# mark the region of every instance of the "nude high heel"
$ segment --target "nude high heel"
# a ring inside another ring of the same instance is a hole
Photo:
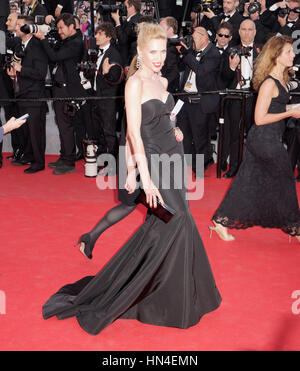
[[[297,240],[300,244],[300,236],[294,236]],[[290,234],[289,236],[289,243],[293,242],[292,241],[292,238],[291,240],[292,236]]]
[[[209,225],[210,233],[210,239],[212,235],[213,230],[214,231],[215,231],[220,239],[224,241],[231,241],[235,240],[235,237],[233,235],[229,234],[228,233],[227,228],[218,223],[212,222],[216,225],[214,226]]]
[[[90,259],[92,259],[92,253],[93,245],[91,242],[90,236],[89,233],[88,233],[81,235],[78,242],[75,246],[75,247],[79,245],[80,245],[79,249],[82,254],[86,257]]]

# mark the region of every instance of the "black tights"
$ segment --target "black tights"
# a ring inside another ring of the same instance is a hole
[[[94,246],[94,245],[99,237],[104,231],[124,218],[134,211],[137,205],[129,206],[122,203],[109,210],[105,215],[96,225],[89,233],[90,237],[91,245],[91,252]]]

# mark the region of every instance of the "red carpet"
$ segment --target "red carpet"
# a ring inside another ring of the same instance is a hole
[[[90,336],[82,330],[74,318],[60,321],[55,318],[44,321],[41,312],[42,305],[57,289],[86,275],[96,274],[100,269],[133,233],[144,220],[144,209],[140,208],[121,222],[105,232],[98,241],[91,261],[84,258],[74,246],[80,234],[89,230],[116,202],[116,193],[111,190],[98,190],[95,178],[89,179],[84,176],[83,160],[76,164],[76,173],[62,176],[54,176],[49,168],[36,174],[28,175],[23,173],[24,167],[14,167],[5,159],[0,175],[1,242],[0,275],[0,350],[172,350],[176,351],[221,350],[300,350],[300,290],[300,256],[300,245],[294,238],[289,245],[288,236],[279,230],[256,228],[243,231],[233,231],[237,241],[227,243],[222,241],[214,234],[210,240],[208,226],[212,214],[222,199],[231,181],[215,178],[215,166],[207,171],[203,198],[198,201],[191,201],[190,206],[206,248],[223,301],[219,309],[203,317],[199,324],[187,330],[158,327],[142,324],[134,320],[117,320],[97,336]],[[47,162],[55,160],[57,156],[47,156]],[[300,184],[298,184],[298,195],[300,195]]]

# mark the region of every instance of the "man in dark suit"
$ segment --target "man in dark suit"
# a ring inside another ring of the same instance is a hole
[[[117,47],[120,53],[125,67],[130,65],[132,59],[136,53],[136,39],[137,41],[136,28],[137,24],[139,23],[142,16],[140,12],[141,8],[141,4],[140,0],[125,0],[124,3],[127,9],[127,20],[122,21],[119,16],[119,12],[113,13],[111,15],[112,19],[115,21],[117,37],[118,42]]]
[[[53,72],[53,97],[58,97],[62,98],[71,97],[84,97],[86,93],[83,89],[77,68],[77,63],[81,62],[84,52],[84,47],[82,38],[76,31],[74,18],[72,14],[63,13],[56,21],[58,32],[62,41],[59,48],[52,48],[41,31],[36,36],[41,39],[42,46],[51,62],[56,63]],[[59,160],[53,163],[47,164],[55,169],[52,174],[60,175],[75,172],[76,147],[75,143],[74,128],[72,124],[72,115],[76,114],[76,105],[69,105],[67,101],[60,100],[53,103],[60,135],[61,149],[61,154]]]
[[[6,24],[7,28],[6,37],[6,51],[12,53],[21,42],[19,38],[15,37],[15,31],[17,23],[18,17],[18,13],[10,13],[7,19]],[[8,76],[5,70],[4,66],[5,60],[4,55],[0,55],[0,95],[2,98],[9,99],[14,98],[13,80]],[[23,154],[24,146],[23,137],[22,133],[23,129],[21,128],[17,130],[14,130],[11,134],[11,143],[13,150],[13,154],[7,158],[14,159],[20,159]],[[16,104],[11,102],[5,102],[0,104],[4,107],[5,117],[7,121],[11,117],[19,117],[18,109]],[[2,146],[0,143],[0,166],[2,162]]]
[[[213,11],[209,9],[207,12],[203,12],[210,21],[215,34],[216,34],[221,22],[230,22],[233,28],[232,37],[232,45],[236,45],[239,41],[239,32],[238,32],[240,24],[243,20],[242,16],[237,9],[239,5],[239,0],[223,0],[223,13],[215,15]]]
[[[45,80],[47,72],[48,59],[40,44],[40,41],[31,34],[26,34],[21,31],[22,25],[32,23],[32,18],[24,16],[19,16],[17,21],[16,34],[22,41],[23,56],[19,60],[15,60],[12,64],[12,68],[7,71],[10,76],[14,78],[15,83],[14,85],[15,97],[21,99],[36,99],[45,97]],[[45,168],[46,127],[46,109],[45,102],[18,102],[19,115],[23,115],[28,112],[29,116],[26,125],[22,126],[25,141],[24,156],[31,165],[29,168],[24,170],[25,173],[30,174],[35,173]]]
[[[163,68],[161,72],[163,77],[167,78],[168,82],[168,90],[170,93],[174,93],[178,92],[179,88],[180,73],[179,68],[180,60],[178,52],[175,46],[171,44],[172,40],[178,38],[177,32],[178,30],[178,24],[177,20],[173,17],[167,17],[161,19],[160,24],[165,30],[168,38],[167,53]]]
[[[103,22],[98,27],[95,34],[96,42],[99,49],[97,64],[97,69],[91,81],[95,96],[102,97],[113,97],[119,95],[120,91],[120,87],[123,80],[123,73],[122,60],[118,51],[113,45],[116,40],[116,35],[114,27],[110,22]],[[116,129],[117,119],[116,121],[117,103],[115,99],[109,99],[105,100],[99,100],[94,105],[92,114],[94,127],[97,134],[97,141],[104,146],[104,151],[116,156],[118,148],[117,142]],[[103,132],[104,138],[100,138]],[[100,141],[104,139],[104,143]]]
[[[28,16],[34,17],[38,15],[47,16],[48,14],[48,12],[45,6],[41,4],[40,4],[38,0],[23,0],[23,3],[26,4],[25,14]]]
[[[196,154],[204,154],[204,165],[205,169],[213,163],[209,124],[212,113],[217,111],[218,107],[219,99],[218,95],[205,94],[199,98],[187,97],[182,99],[186,102],[178,115],[178,125],[182,131],[184,136],[183,142],[185,154],[192,154],[193,161],[192,166],[193,171],[196,172]],[[220,61],[220,55],[216,47],[210,41],[206,30],[202,27],[195,27],[193,35],[194,45],[194,49],[188,48],[186,46],[178,47],[183,55],[182,59],[185,66],[185,70],[183,76],[181,90],[188,93],[200,93],[204,91],[212,91],[217,89],[217,74]]]
[[[0,11],[0,31],[6,31],[6,21],[7,17],[9,14],[9,0],[4,0],[1,2]]]
[[[48,14],[52,15],[54,17],[58,17],[62,14],[64,13],[68,13],[73,14],[74,10],[74,0],[43,0],[43,2],[47,8]]]
[[[256,34],[255,24],[251,19],[246,19],[241,23],[239,32],[241,43],[232,48],[239,50],[245,50],[246,47],[250,49],[250,55],[242,55],[241,57],[235,53],[232,55],[226,51],[223,68],[220,72],[220,76],[221,80],[225,86],[230,89],[244,89],[249,90],[251,87],[251,82],[253,75],[253,67],[255,59],[261,50],[261,46],[254,43],[254,39]],[[232,178],[237,172],[239,165],[239,145],[240,131],[241,109],[241,102],[233,99],[227,106],[225,112],[225,123],[224,132],[225,130],[224,150],[222,155],[223,161],[227,160],[228,155],[230,156],[229,169],[224,175],[225,178]],[[254,112],[255,100],[254,96],[246,97],[245,128],[246,134],[254,121]]]

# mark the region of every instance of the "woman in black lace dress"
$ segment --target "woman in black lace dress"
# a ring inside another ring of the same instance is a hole
[[[227,228],[244,229],[254,226],[260,226],[266,228],[279,228],[289,235],[294,236],[300,241],[300,214],[294,178],[290,161],[287,152],[282,143],[282,136],[285,129],[285,119],[289,117],[300,118],[300,108],[287,104],[289,100],[289,93],[286,84],[288,80],[288,68],[292,66],[295,55],[292,48],[292,39],[286,36],[273,36],[265,45],[256,62],[253,81],[254,88],[259,91],[255,111],[255,123],[250,130],[247,138],[245,156],[238,173],[221,204],[213,216],[214,226],[210,226],[211,231],[216,231],[220,238],[226,241],[234,240],[233,236],[229,234]]]

